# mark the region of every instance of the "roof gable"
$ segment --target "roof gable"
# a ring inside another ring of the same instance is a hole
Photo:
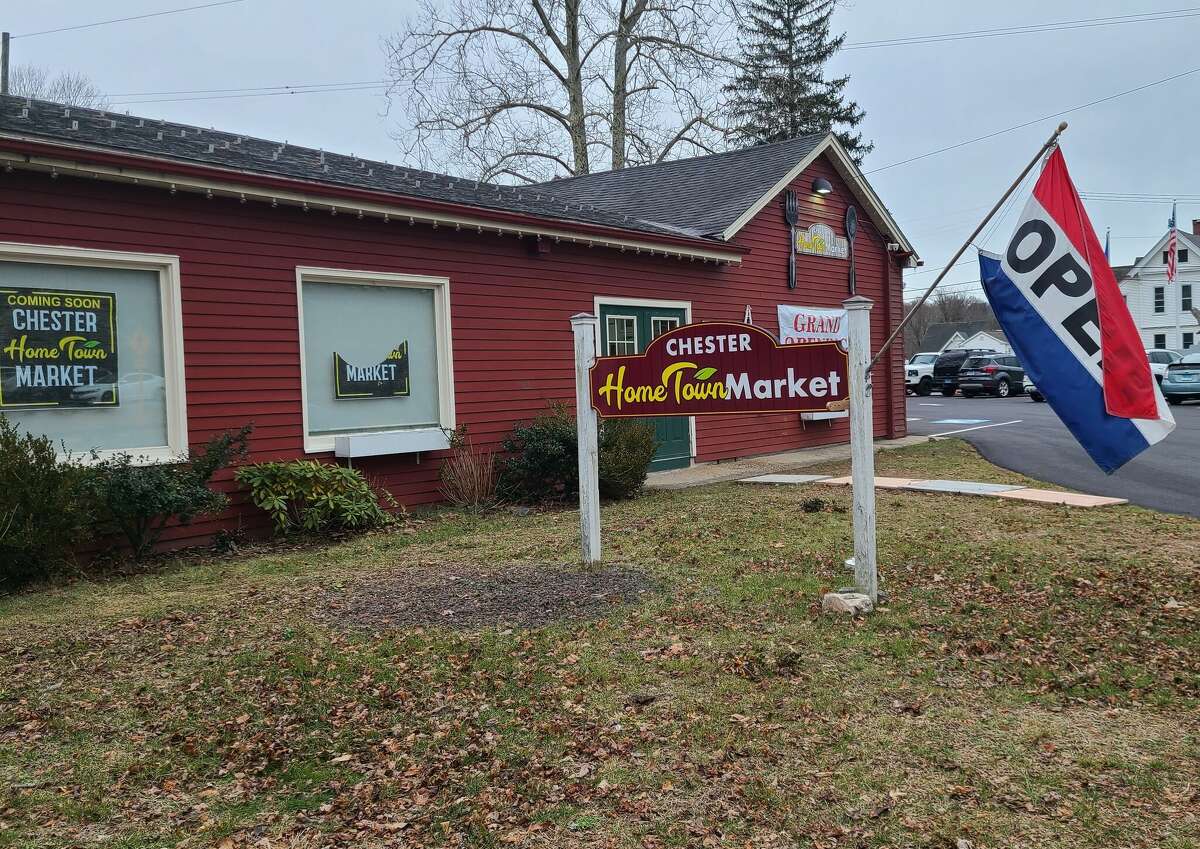
[[[981,332],[994,334],[996,327],[994,322],[986,320],[936,323],[929,326],[921,340],[918,346],[918,351],[929,352],[940,351],[959,334],[964,342],[973,336]]]
[[[826,155],[879,228],[913,257],[913,264],[918,264],[914,250],[865,177],[833,134],[807,136],[728,152],[558,180],[539,185],[547,191],[567,200],[594,204],[624,214],[638,213],[661,225],[676,228],[680,233],[731,240],[742,228],[822,154]]]

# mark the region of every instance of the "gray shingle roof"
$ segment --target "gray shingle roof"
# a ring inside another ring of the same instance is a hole
[[[631,215],[638,214],[686,234],[715,237],[720,235],[822,142],[826,135],[818,134],[728,152],[558,180],[540,184],[545,191],[571,202],[596,204],[613,211]]]
[[[75,107],[12,96],[0,97],[0,133],[25,136],[153,156],[158,158],[361,189],[548,218],[667,235],[696,235],[646,218],[647,210],[606,209],[587,199],[565,198],[540,186],[513,186],[484,183],[295,145],[153,119]],[[751,156],[744,167],[752,170]]]

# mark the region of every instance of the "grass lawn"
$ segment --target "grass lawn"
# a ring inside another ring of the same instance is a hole
[[[858,622],[821,615],[819,593],[848,581],[840,561],[850,552],[849,492],[845,488],[725,485],[653,494],[603,509],[605,557],[647,572],[652,586],[639,604],[607,607],[602,618],[526,629],[362,631],[329,624],[326,605],[399,568],[447,572],[465,564],[503,571],[513,564],[565,564],[576,555],[577,514],[427,515],[401,529],[321,547],[212,559],[185,558],[139,577],[65,586],[0,601],[0,846],[268,846],[963,847],[1200,847],[1200,521],[1128,507],[1083,510],[938,494],[880,492],[879,546],[887,609]],[[987,463],[961,442],[942,442],[878,455],[878,474],[1027,482]]]

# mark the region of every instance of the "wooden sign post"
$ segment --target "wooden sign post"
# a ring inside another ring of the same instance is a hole
[[[869,368],[870,355],[870,311],[873,305],[869,298],[854,296],[842,302],[847,311],[849,355],[850,429],[852,488],[852,518],[854,542],[854,572],[857,589],[869,597],[873,606],[878,600],[878,582],[876,552],[876,524],[873,440],[874,436],[871,376]]]
[[[591,402],[590,371],[596,360],[597,338],[599,321],[595,315],[583,313],[572,316],[571,323],[574,337],[579,485],[582,558],[584,563],[598,563],[601,559],[601,547],[598,480],[598,419]]]

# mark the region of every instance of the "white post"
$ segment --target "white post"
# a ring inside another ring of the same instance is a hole
[[[872,392],[870,370],[870,311],[873,304],[869,298],[854,296],[842,302],[848,317],[849,400],[852,482],[855,582],[859,591],[867,595],[874,605],[878,600],[878,583],[876,557],[876,522],[875,503]]]
[[[577,421],[579,488],[582,559],[584,563],[595,563],[601,561],[600,515],[598,477],[598,421],[596,413],[591,404],[589,371],[596,358],[596,342],[599,322],[596,316],[584,313],[572,316],[571,322],[574,338],[576,381],[576,415]]]

